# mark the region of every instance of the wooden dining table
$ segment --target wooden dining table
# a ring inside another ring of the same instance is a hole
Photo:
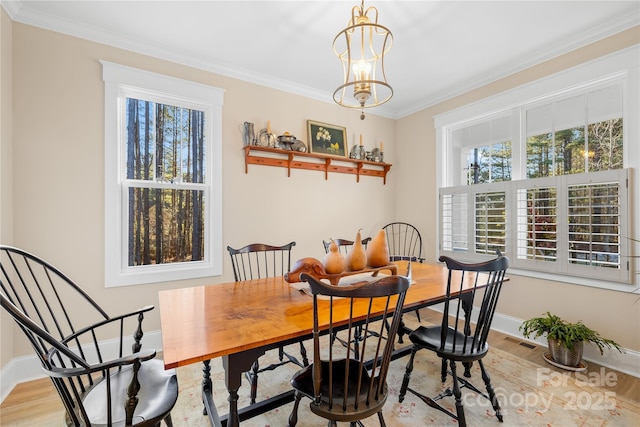
[[[167,369],[203,362],[202,398],[205,410],[214,426],[239,426],[240,422],[280,406],[293,400],[293,390],[238,410],[238,390],[241,386],[243,373],[249,370],[254,362],[268,350],[311,337],[313,325],[313,301],[309,295],[292,287],[282,276],[252,280],[159,291],[159,298],[164,364]],[[444,264],[412,263],[412,284],[406,295],[403,311],[408,311],[442,302],[445,295],[449,271]],[[225,384],[229,394],[229,413],[220,417],[213,400],[210,373],[210,359],[221,357],[225,375]],[[407,261],[398,261],[397,266],[400,275],[407,270]],[[396,350],[396,357],[406,354],[411,350],[409,346]],[[380,313],[384,310],[381,304]]]

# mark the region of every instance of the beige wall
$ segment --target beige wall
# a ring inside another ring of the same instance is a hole
[[[13,217],[12,200],[12,176],[13,172],[12,163],[12,44],[12,22],[4,10],[0,7],[0,242],[7,244],[12,244]],[[13,322],[3,310],[0,314],[0,367],[4,366],[13,356],[13,331],[15,330]]]
[[[322,240],[332,237],[353,238],[360,227],[367,236],[395,218],[395,207],[390,203],[396,172],[395,166],[390,170],[387,186],[381,178],[362,177],[357,184],[355,175],[331,174],[326,181],[323,172],[294,170],[288,179],[286,169],[252,165],[245,175],[241,127],[244,121],[255,122],[258,128],[270,120],[272,130],[279,134],[286,130],[306,141],[306,119],[346,126],[350,144],[362,131],[366,146],[373,148],[373,139],[385,142],[386,160],[393,163],[396,155],[394,147],[395,121],[368,114],[364,123],[359,120],[359,112],[338,107],[330,100],[321,102],[67,36],[18,23],[13,23],[14,198],[14,244],[40,255],[68,273],[112,314],[157,302],[158,290],[233,280],[230,262],[225,254],[224,276],[204,279],[104,289],[104,253],[104,165],[104,88],[99,60],[109,61],[211,85],[224,89],[223,126],[223,195],[224,245],[240,246],[254,242],[283,244],[295,239],[294,258],[324,255]],[[160,330],[158,309],[145,319],[145,330]],[[16,342],[15,357],[31,352],[25,340],[20,337]]]
[[[5,48],[6,17],[3,10],[2,54],[3,64],[2,121],[10,120],[13,134],[2,131],[2,166],[9,138],[8,153],[13,149],[12,165],[13,196],[7,196],[2,172],[2,206],[11,205],[14,220],[7,226],[2,215],[3,244],[6,227],[13,231],[13,243],[48,259],[83,285],[111,313],[157,303],[158,290],[233,280],[226,256],[223,277],[106,289],[103,284],[104,231],[103,88],[99,60],[105,60],[216,86],[225,90],[223,116],[224,243],[237,246],[256,241],[279,243],[297,240],[294,257],[322,256],[322,239],[353,236],[360,227],[367,236],[389,221],[403,220],[415,223],[422,230],[428,260],[435,260],[436,215],[434,115],[633,44],[637,44],[637,29],[606,40],[396,121],[368,114],[363,123],[356,111],[286,93],[18,23],[12,25],[9,55]],[[291,179],[286,177],[286,169],[250,166],[248,175],[244,173],[241,126],[244,121],[254,122],[258,128],[269,120],[276,133],[288,131],[306,141],[306,119],[346,126],[350,144],[363,132],[366,146],[384,140],[386,161],[394,163],[385,186],[379,178],[363,177],[358,185],[352,175],[331,174],[326,182],[321,172],[293,170]],[[628,348],[640,350],[640,304],[633,295],[513,276],[499,308],[502,313],[521,319],[549,310],[581,318]],[[24,339],[15,332],[15,349],[6,353],[7,334],[2,330],[2,367],[10,358],[31,353]],[[157,308],[145,321],[147,331],[160,329]],[[5,113],[5,84],[14,92],[10,113]],[[13,80],[5,83],[4,62],[12,59]]]
[[[617,35],[572,52],[414,114],[398,121],[396,138],[398,154],[396,162],[399,172],[395,179],[395,184],[411,190],[399,190],[396,201],[398,212],[411,212],[411,218],[427,236],[425,247],[427,260],[435,261],[436,253],[435,240],[436,236],[437,200],[434,186],[436,169],[435,160],[436,139],[433,117],[445,112],[580,64],[618,50],[640,43],[640,29],[636,27]],[[510,275],[512,279],[504,289],[498,308],[499,313],[519,319],[525,319],[543,314],[548,310],[573,321],[582,320],[604,336],[615,340],[627,348],[640,351],[640,295]]]

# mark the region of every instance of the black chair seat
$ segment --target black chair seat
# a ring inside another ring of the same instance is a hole
[[[472,338],[464,335],[464,334],[449,327],[447,335],[443,348],[441,348],[442,336],[442,326],[437,326],[429,327],[421,326],[409,335],[409,337],[412,343],[419,346],[436,352],[439,357],[462,362],[471,362],[483,357],[488,352],[489,348],[488,343],[475,343],[476,348],[472,348],[474,345]]]
[[[371,382],[371,376],[369,372],[363,369],[361,380],[360,377],[359,360],[349,359],[348,370],[347,375],[347,359],[333,361],[333,369],[329,370],[329,362],[325,360],[320,362],[322,365],[322,372],[326,373],[331,372],[331,377],[328,375],[322,377],[322,382],[320,386],[320,400],[321,404],[329,404],[329,381],[342,385],[347,377],[347,388],[336,387],[332,397],[333,405],[340,406],[344,397],[344,389],[351,391],[350,396],[355,396],[358,385],[360,379],[359,394],[358,399],[350,399],[361,402],[365,402]],[[309,398],[313,400],[313,363],[297,373],[291,380],[291,386]],[[374,378],[374,388],[378,383],[377,378]],[[386,399],[386,394],[382,400],[382,407]],[[378,412],[379,408],[371,413]]]
[[[178,384],[175,369],[164,370],[163,361],[154,358],[142,364],[138,373],[138,381],[143,385],[137,395],[139,402],[134,412],[133,421],[134,425],[153,420],[161,421],[164,415],[171,411],[176,402],[175,397],[178,393]],[[92,426],[96,427],[107,426],[107,415],[105,401],[107,382],[102,380],[84,395],[83,401]],[[112,400],[116,402],[124,402],[127,398],[127,388],[131,381],[133,374],[133,369],[129,366],[111,375]],[[116,405],[112,414],[114,426],[125,426],[125,415],[124,406]]]

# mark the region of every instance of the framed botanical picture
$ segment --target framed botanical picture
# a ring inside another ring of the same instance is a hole
[[[346,128],[325,123],[307,120],[308,139],[309,151],[315,153],[339,156],[348,156],[348,151],[346,133]]]

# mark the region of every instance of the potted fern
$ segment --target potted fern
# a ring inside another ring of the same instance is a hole
[[[544,316],[532,318],[523,322],[519,328],[525,338],[529,338],[532,334],[534,339],[540,336],[546,336],[547,338],[551,359],[558,364],[567,367],[573,368],[577,367],[581,364],[584,342],[595,344],[602,355],[605,348],[609,349],[614,348],[624,354],[624,349],[617,343],[613,340],[601,337],[599,333],[586,326],[580,321],[573,323],[567,321],[554,314],[547,312]]]

